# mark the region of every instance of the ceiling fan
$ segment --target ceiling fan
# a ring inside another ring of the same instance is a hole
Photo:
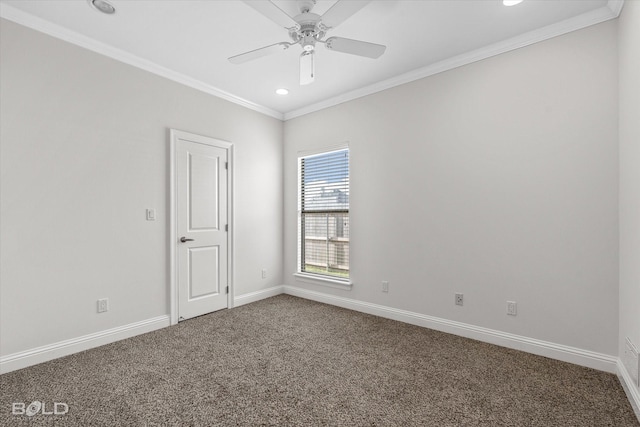
[[[325,13],[321,16],[311,12],[317,0],[297,0],[297,4],[300,14],[292,17],[281,9],[270,0],[246,0],[245,3],[277,24],[288,30],[292,42],[281,42],[227,58],[231,63],[239,64],[285,50],[294,45],[299,44],[303,50],[300,56],[300,84],[305,85],[314,82],[314,55],[316,43],[324,44],[327,49],[340,52],[376,59],[384,53],[386,46],[362,41],[338,37],[330,37],[324,40],[323,39],[327,32],[340,24],[368,4],[371,1],[347,0],[339,0]]]

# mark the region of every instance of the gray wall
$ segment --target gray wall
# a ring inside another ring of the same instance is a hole
[[[3,20],[0,24],[1,107],[0,184],[0,356],[168,314],[168,152],[167,129],[172,127],[230,141],[236,144],[236,296],[282,283],[614,355],[628,335],[640,345],[639,186],[638,67],[640,4],[626,1],[620,21],[595,26],[286,122],[281,122]],[[352,274],[355,284],[350,292],[294,281],[296,250],[296,153],[347,142],[352,153]],[[111,311],[96,315],[96,299],[110,297]],[[518,317],[505,316],[505,300],[518,301]],[[465,307],[453,306],[453,292],[465,292]],[[156,223],[143,219],[146,207],[159,211]],[[380,292],[380,280],[390,280],[390,293]],[[261,268],[269,269],[268,280],[260,279]],[[619,76],[616,40],[620,39]]]
[[[640,80],[640,1],[626,1],[619,19],[619,59],[620,113],[619,129],[620,153],[620,357],[624,354],[625,340],[627,336],[640,349]]]
[[[168,127],[230,141],[235,144],[236,296],[282,284],[282,122],[4,20],[0,21],[1,39],[1,164],[0,317],[1,355],[5,355],[168,314],[168,179]],[[96,299],[105,297],[110,299],[110,312],[96,314]],[[145,221],[145,208],[157,209],[157,222]],[[268,269],[268,279],[261,279],[261,268]]]
[[[288,285],[456,321],[616,356],[618,343],[618,155],[617,23],[611,21],[285,122],[285,243],[284,280]],[[352,291],[346,291],[297,281],[292,275],[296,270],[297,222],[296,153],[348,141],[351,146],[351,243]],[[506,316],[506,300],[518,301],[518,316]],[[454,292],[465,293],[465,306],[454,306]],[[381,280],[390,280],[389,293],[381,293]]]

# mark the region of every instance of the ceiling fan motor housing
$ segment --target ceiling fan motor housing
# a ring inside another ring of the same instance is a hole
[[[325,32],[321,30],[320,26],[321,16],[310,12],[304,12],[294,18],[294,19],[298,24],[300,28],[295,31],[291,31],[290,34],[291,38],[296,42],[300,43],[302,47],[305,51],[310,52],[314,50],[316,41],[321,39],[324,36]]]

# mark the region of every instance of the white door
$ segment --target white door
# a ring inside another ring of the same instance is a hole
[[[175,262],[178,300],[177,309],[177,320],[184,320],[228,307],[228,192],[228,143],[213,139],[177,131],[172,131],[175,163],[175,227],[174,240],[176,258]]]

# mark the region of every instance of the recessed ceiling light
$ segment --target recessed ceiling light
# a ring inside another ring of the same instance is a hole
[[[518,4],[522,2],[524,0],[503,0],[503,5],[508,6],[513,6]]]
[[[115,8],[109,3],[105,0],[88,0],[88,3],[96,10],[106,14],[111,14],[115,13]]]
[[[287,95],[289,92],[289,90],[285,88],[280,88],[276,90],[276,93],[279,95]]]

